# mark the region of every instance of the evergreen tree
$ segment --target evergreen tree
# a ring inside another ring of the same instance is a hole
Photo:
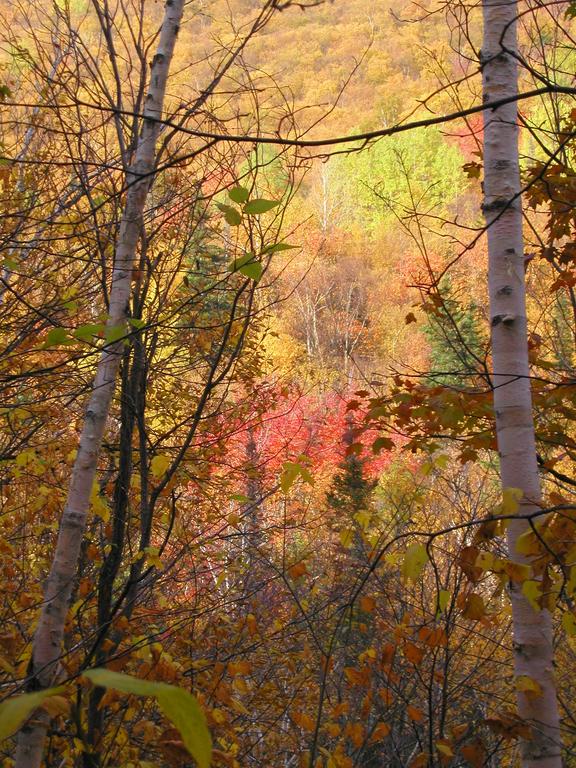
[[[479,364],[484,356],[482,338],[479,329],[479,309],[474,303],[463,305],[456,296],[449,279],[445,278],[439,288],[444,303],[433,313],[429,313],[424,331],[430,346],[430,370],[429,375],[437,383],[449,386],[464,386],[469,382],[472,375],[478,371]]]

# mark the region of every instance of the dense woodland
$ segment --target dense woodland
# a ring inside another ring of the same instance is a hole
[[[166,0],[1,0],[0,67],[0,761],[16,768],[252,768],[556,768],[576,765],[576,430],[576,4],[549,0],[462,2],[458,0]]]

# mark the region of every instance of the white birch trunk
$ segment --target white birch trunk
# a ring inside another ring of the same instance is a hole
[[[30,674],[33,689],[42,689],[54,684],[58,674],[66,618],[79,560],[81,544],[85,528],[90,496],[121,357],[123,341],[107,345],[101,354],[80,438],[78,451],[72,473],[67,500],[61,519],[55,554],[45,588],[43,606],[33,642],[33,653]],[[151,66],[149,89],[146,97],[142,130],[133,166],[127,176],[126,200],[117,240],[111,287],[109,317],[107,321],[107,334],[125,328],[130,297],[132,272],[136,254],[144,208],[155,162],[155,151],[160,125],[156,120],[162,117],[167,80],[185,0],[167,0],[158,47]],[[41,763],[49,717],[38,712],[20,732],[16,757],[16,768],[38,768]]]
[[[523,517],[540,509],[541,491],[537,463],[529,374],[524,266],[518,149],[517,104],[513,102],[500,108],[484,111],[484,212],[488,229],[490,311],[492,336],[494,402],[502,487],[520,488],[523,492],[517,519],[510,524],[508,531],[509,558],[517,562],[527,562],[516,551],[516,540],[530,525]],[[531,725],[533,737],[522,742],[522,768],[558,768],[562,765],[560,727],[553,667],[553,638],[551,616],[547,610],[535,611],[516,582],[510,582],[513,625],[514,668],[516,676],[525,675],[537,682],[543,695],[529,698],[523,691],[517,694],[519,715]],[[483,75],[483,99],[489,101],[515,96],[518,88],[517,60],[502,48],[516,52],[516,0],[483,0],[484,24],[484,41],[481,59]]]

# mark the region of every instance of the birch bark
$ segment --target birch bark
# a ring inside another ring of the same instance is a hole
[[[66,615],[77,569],[91,492],[105,427],[115,387],[123,343],[121,339],[106,346],[100,357],[83,425],[65,507],[61,518],[56,548],[50,572],[45,586],[43,606],[34,638],[29,687],[35,690],[48,687],[54,683],[58,675]],[[127,190],[124,210],[117,239],[113,270],[106,338],[116,339],[120,330],[125,331],[131,290],[132,271],[135,260],[143,213],[155,163],[155,152],[162,114],[168,75],[185,0],[167,0],[157,51],[151,65],[149,87],[145,102],[141,133],[133,164],[126,177]],[[38,768],[41,763],[49,717],[40,712],[33,717],[20,733],[16,755],[16,768]]]
[[[518,151],[517,103],[513,102],[497,109],[484,111],[484,212],[488,234],[490,311],[492,340],[494,403],[502,488],[520,488],[523,492],[517,516],[508,529],[509,557],[516,562],[528,562],[516,552],[516,540],[530,526],[525,517],[540,509],[541,491],[537,463],[529,374],[522,224]],[[551,616],[547,610],[536,612],[523,594],[520,583],[510,582],[510,593],[512,609],[514,670],[516,676],[528,676],[540,686],[543,695],[529,697],[520,690],[517,695],[519,716],[531,725],[532,737],[522,742],[522,768],[558,768],[562,765],[560,727],[553,667],[553,638]],[[483,0],[484,40],[481,57],[484,102],[516,96],[518,87],[516,27],[517,0]]]

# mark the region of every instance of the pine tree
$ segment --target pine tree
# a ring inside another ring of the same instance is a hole
[[[463,305],[456,296],[449,279],[445,277],[440,286],[440,291],[443,301],[442,306],[435,309],[434,314],[429,313],[424,331],[430,346],[430,370],[429,375],[435,382],[447,386],[465,386],[478,369],[479,363],[483,358],[483,345],[480,331],[479,310],[475,304]]]

